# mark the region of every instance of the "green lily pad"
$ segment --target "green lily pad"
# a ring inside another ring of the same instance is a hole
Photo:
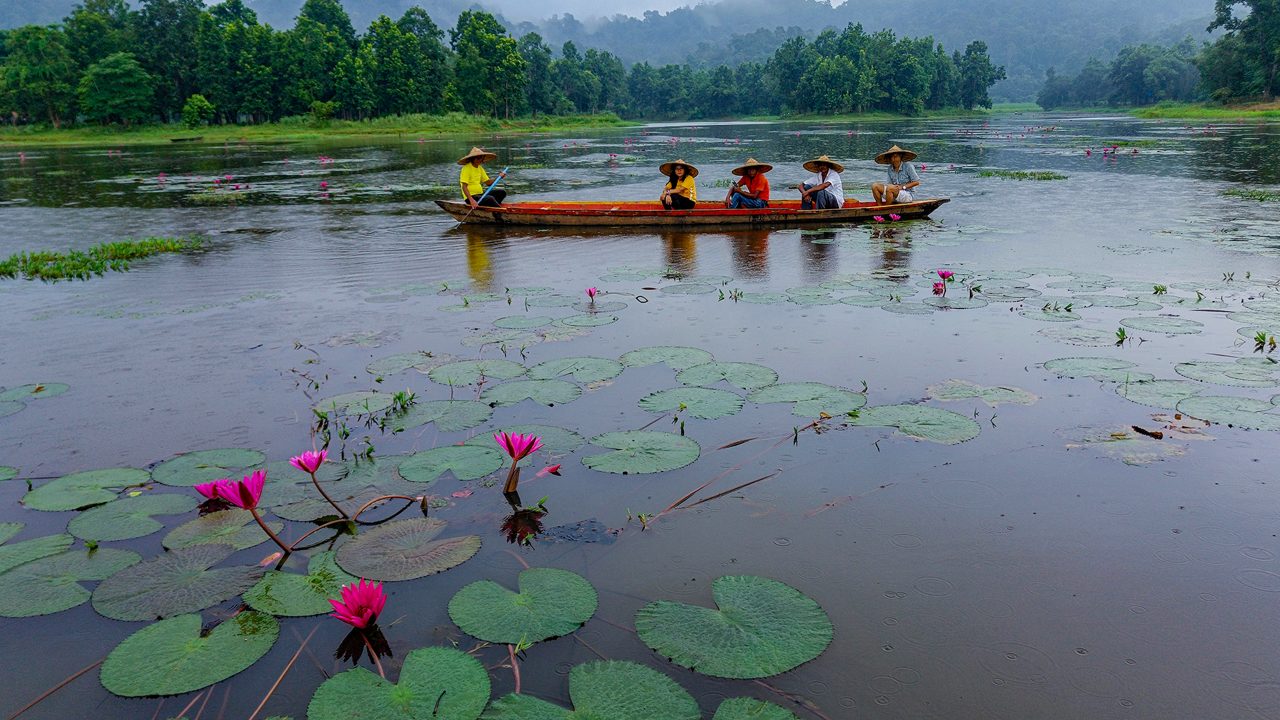
[[[115,468],[74,473],[60,477],[28,492],[21,502],[29,509],[45,511],[67,511],[106,503],[116,499],[120,490],[126,487],[141,485],[149,481],[152,476],[147,471],[131,468]]]
[[[589,313],[564,317],[556,321],[558,324],[570,327],[599,327],[615,323],[619,320],[619,316],[605,313]]]
[[[1280,377],[1275,372],[1262,367],[1249,366],[1236,362],[1198,361],[1177,364],[1173,370],[1184,377],[1203,382],[1236,387],[1268,388],[1280,385]]]
[[[359,577],[382,581],[411,580],[446,571],[466,561],[476,554],[482,544],[479,536],[462,536],[435,540],[447,523],[433,518],[414,518],[388,523],[363,532],[339,548],[337,559],[338,565],[347,572]]]
[[[435,367],[455,361],[454,357],[447,354],[424,351],[407,352],[378,359],[369,364],[366,368],[366,372],[378,376],[394,375],[412,369],[425,373]]]
[[[482,402],[467,400],[434,400],[417,402],[404,413],[393,416],[386,425],[394,432],[400,432],[432,423],[440,430],[449,432],[466,430],[481,425],[489,420],[493,412],[490,406]]]
[[[936,310],[931,306],[916,302],[888,302],[880,305],[881,309],[895,314],[910,315],[921,315],[932,314]]]
[[[25,409],[25,404],[15,401],[0,401],[0,418],[6,417]]]
[[[254,586],[244,593],[243,600],[252,608],[271,615],[297,617],[318,615],[330,612],[333,608],[327,600],[340,597],[341,587],[346,584],[357,582],[358,578],[350,575],[337,566],[334,551],[317,553],[309,561],[307,575],[270,569]]]
[[[884,304],[886,299],[884,296],[854,295],[840,298],[839,303],[855,307],[871,308],[873,307],[877,308]]]
[[[798,720],[797,716],[784,708],[765,701],[744,697],[725,699],[718,707],[712,720]]]
[[[522,424],[518,425],[505,426],[496,431],[483,433],[467,440],[465,444],[483,446],[492,448],[496,446],[493,436],[498,432],[535,435],[541,439],[544,451],[554,454],[566,454],[574,451],[586,443],[585,438],[576,432],[560,427],[536,424]]]
[[[640,408],[650,412],[666,412],[680,409],[690,417],[702,419],[716,419],[737,414],[742,409],[744,402],[740,396],[732,392],[722,389],[695,387],[682,387],[658,391],[641,399],[638,404]]]
[[[957,401],[975,398],[980,399],[989,406],[994,407],[1003,404],[1033,405],[1039,398],[1027,391],[1018,388],[998,386],[986,387],[962,380],[952,379],[937,385],[931,386],[927,389],[929,396],[941,401]]]
[[[1184,399],[1178,403],[1177,410],[1182,414],[1212,423],[1223,424],[1243,429],[1280,431],[1280,415],[1269,413],[1276,408],[1271,403],[1250,398],[1221,396],[1192,396]]]
[[[265,455],[256,450],[231,448],[198,451],[183,454],[158,464],[151,475],[157,483],[178,487],[189,487],[223,478],[238,479],[253,469],[261,466],[265,461]]]
[[[231,555],[236,550],[228,545],[211,545],[205,544],[172,551],[125,569],[104,580],[93,592],[93,607],[100,614],[109,618],[128,621],[143,621],[200,611],[236,597],[253,586],[263,572],[256,566],[240,566],[210,569]]]
[[[623,365],[630,367],[642,367],[662,363],[666,364],[673,369],[678,371],[694,366],[712,362],[714,359],[711,353],[697,348],[681,346],[652,346],[631,351],[624,354],[620,359]]]
[[[205,634],[199,614],[182,615],[158,622],[141,629],[121,642],[107,657],[101,666],[100,681],[106,689],[116,695],[126,697],[142,697],[184,694],[226,680],[253,665],[271,649],[280,633],[276,618],[257,612],[247,611],[237,614]]]
[[[661,288],[662,292],[670,294],[685,295],[708,294],[717,291],[717,286],[706,283],[679,283],[667,286]]]
[[[68,523],[67,531],[77,537],[101,542],[126,540],[146,536],[163,529],[165,524],[154,519],[153,515],[174,515],[189,512],[199,504],[196,497],[171,493],[142,495],[135,497],[125,497],[80,513]]]
[[[1052,360],[1044,364],[1045,369],[1061,377],[1075,378],[1086,377],[1101,381],[1122,382],[1143,382],[1155,379],[1151,374],[1132,370],[1138,366],[1131,362],[1114,358],[1098,357],[1071,357]]]
[[[0,545],[2,545],[17,534],[25,527],[25,523],[15,522],[0,522]]]
[[[379,413],[391,407],[394,401],[394,394],[376,391],[358,391],[338,395],[322,400],[315,405],[316,410],[333,415],[344,415],[348,416],[369,415]]]
[[[737,301],[752,304],[777,304],[789,301],[790,297],[781,293],[753,292],[746,292],[737,298]]]
[[[984,298],[991,302],[998,302],[1013,303],[1026,301],[1042,296],[1041,291],[1029,287],[1021,286],[997,287],[984,284],[982,294]]]
[[[523,347],[537,343],[537,338],[526,331],[497,329],[472,335],[462,339],[461,344],[465,346],[474,347],[489,345],[510,345]]]
[[[494,701],[485,713],[484,720],[585,720],[598,718],[612,720],[700,720],[701,714],[696,701],[671,678],[645,666],[625,661],[595,661],[576,666],[569,673],[569,694],[575,708],[571,711],[527,694],[510,694]]]
[[[1184,399],[1200,394],[1204,389],[1203,385],[1187,380],[1149,380],[1151,381],[1123,383],[1117,386],[1116,393],[1122,397],[1139,404],[1172,410]]]
[[[524,330],[542,327],[551,324],[554,320],[552,316],[530,315],[515,315],[499,318],[493,322],[494,326],[501,329],[518,330]]]
[[[25,563],[0,575],[0,616],[14,618],[53,614],[81,605],[90,598],[91,593],[81,586],[79,582],[100,581],[140,561],[141,557],[135,552],[111,548],[100,548],[93,552],[79,550],[66,552]]]
[[[481,400],[495,407],[503,407],[517,405],[524,401],[529,400],[549,407],[568,403],[579,398],[583,391],[578,385],[562,380],[517,380],[503,383],[488,388],[481,393]]]
[[[0,402],[22,402],[53,397],[63,394],[69,390],[69,386],[61,383],[46,383],[44,384],[30,384],[6,389],[0,392]]]
[[[679,372],[676,377],[677,381],[684,385],[705,386],[715,385],[720,382],[726,382],[735,387],[750,391],[756,390],[777,383],[778,373],[767,367],[753,363],[733,362],[711,362],[687,368]]]
[[[866,396],[845,389],[819,383],[781,383],[755,391],[748,396],[748,400],[757,403],[795,403],[792,414],[803,417],[817,417],[822,413],[833,415],[842,415],[852,411],[858,410],[866,405]]]
[[[576,303],[573,307],[577,310],[584,313],[615,313],[628,307],[627,303],[619,301],[598,301],[593,304],[589,302],[582,302]]]
[[[955,296],[957,297],[933,297],[925,298],[922,302],[940,309],[962,310],[967,309],[978,309],[989,305],[988,301],[980,297],[968,298],[970,297]]]
[[[580,383],[595,383],[613,379],[623,372],[624,366],[616,361],[602,358],[588,357],[573,357],[547,361],[531,367],[528,372],[528,377],[533,380],[547,380],[570,376]]]
[[[17,477],[19,471],[18,468],[7,466],[0,466],[0,482],[5,482],[13,479]]]
[[[1122,319],[1119,323],[1123,326],[1134,330],[1161,333],[1169,335],[1192,334],[1199,334],[1202,330],[1204,324],[1191,320],[1177,317],[1157,316],[1141,316]]]
[[[603,472],[619,474],[640,474],[664,472],[686,466],[697,460],[700,454],[700,446],[692,439],[671,433],[648,431],[625,431],[605,433],[592,438],[591,443],[597,447],[610,448],[612,452],[584,457],[582,461],[586,467]]]
[[[1077,326],[1055,326],[1045,328],[1039,331],[1040,335],[1072,345],[1094,347],[1103,347],[1115,345],[1117,340],[1116,333]]]
[[[578,297],[559,294],[547,294],[528,298],[526,302],[529,307],[569,307],[579,302]]]
[[[165,548],[173,550],[208,544],[224,544],[233,546],[237,551],[256,546],[270,539],[253,518],[249,511],[236,508],[232,508],[201,516],[173,529],[164,537],[162,544]],[[283,530],[283,522],[267,522],[268,527],[277,534]]]
[[[980,433],[980,427],[973,419],[953,412],[924,405],[904,405],[871,406],[860,411],[858,417],[851,420],[852,425],[863,426],[894,427],[903,434],[920,439],[947,445],[959,444],[976,438]]]
[[[509,295],[524,296],[536,296],[545,295],[550,293],[554,290],[550,287],[540,286],[517,286],[505,288],[505,294]]]
[[[479,718],[489,700],[491,689],[488,673],[478,660],[462,651],[446,647],[426,647],[409,652],[400,673],[398,683],[394,684],[374,673],[359,667],[343,672],[327,680],[315,691],[307,710],[307,720],[475,720]]]
[[[1082,316],[1075,312],[1062,309],[1055,310],[1051,309],[1047,310],[1040,308],[1022,310],[1019,314],[1024,317],[1035,320],[1047,322],[1071,322],[1080,320]]]
[[[481,379],[496,380],[508,380],[522,375],[527,371],[523,365],[507,360],[495,359],[493,360],[475,360],[454,362],[437,367],[428,372],[428,377],[435,383],[450,386],[465,386],[479,383]]]
[[[794,295],[788,297],[788,302],[798,305],[805,306],[822,306],[838,304],[839,300],[833,296],[827,295]]]
[[[14,543],[0,545],[0,573],[6,572],[27,562],[54,555],[68,550],[75,540],[70,534],[59,534],[40,537]],[[24,526],[20,523],[5,523],[10,538]]]
[[[713,677],[740,679],[764,678],[789,671],[821,655],[833,639],[833,627],[825,611],[813,600],[789,585],[771,579],[755,576],[723,576],[712,582],[712,595],[717,609],[666,601],[653,602],[641,608],[634,617],[637,634],[646,645],[676,664]]]
[[[534,568],[521,571],[518,580],[519,592],[513,592],[490,580],[482,580],[465,586],[454,595],[448,606],[450,616],[463,632],[486,642],[502,644],[534,643],[570,634],[588,621],[597,609],[598,597],[594,588],[587,580],[572,572],[551,568]]]
[[[445,472],[451,472],[456,479],[465,481],[484,477],[502,468],[504,464],[504,456],[495,445],[488,447],[468,445],[439,447],[413,454],[399,464],[399,473],[404,479],[416,483],[434,484]]]
[[[1138,300],[1130,297],[1124,296],[1097,294],[1087,294],[1085,295],[1079,295],[1074,298],[1078,301],[1087,302],[1094,306],[1102,308],[1130,308],[1138,304]]]

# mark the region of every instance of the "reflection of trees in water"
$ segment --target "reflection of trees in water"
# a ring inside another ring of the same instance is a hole
[[[1255,185],[1280,183],[1280,135],[1274,125],[1258,125],[1253,132],[1223,132],[1215,130],[1206,130],[1201,132],[1212,133],[1213,140],[1193,144],[1200,156],[1199,160],[1191,164],[1191,172],[1200,178],[1218,181],[1223,179]]]
[[[753,279],[766,279],[768,275],[769,230],[763,229],[736,233],[729,236],[734,274],[742,278]]]
[[[697,238],[694,232],[667,232],[662,235],[665,252],[665,260],[667,267],[687,275],[696,273]]]
[[[910,235],[909,231],[893,228],[872,228],[871,239],[879,244],[880,253],[878,269],[895,278],[908,276],[910,271],[909,267],[911,254]]]
[[[801,235],[804,259],[803,268],[805,276],[809,282],[823,279],[831,275],[835,268],[837,232],[833,230]]]

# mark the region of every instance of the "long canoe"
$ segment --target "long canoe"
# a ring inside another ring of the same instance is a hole
[[[936,198],[901,204],[883,205],[868,202],[846,201],[842,208],[823,210],[801,210],[797,200],[774,202],[768,208],[728,210],[720,204],[706,203],[692,210],[666,210],[654,201],[529,201],[508,203],[499,208],[479,206],[473,210],[463,201],[436,200],[437,205],[459,222],[490,225],[549,226],[735,226],[756,227],[819,223],[853,223],[871,221],[876,216],[898,215],[903,219],[923,219],[950,199]]]

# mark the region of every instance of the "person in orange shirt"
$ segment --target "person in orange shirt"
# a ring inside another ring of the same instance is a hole
[[[772,166],[758,161],[750,157],[746,163],[732,170],[732,174],[739,177],[730,187],[725,199],[725,207],[731,209],[759,209],[768,207],[770,196],[770,186],[765,174],[771,170]]]

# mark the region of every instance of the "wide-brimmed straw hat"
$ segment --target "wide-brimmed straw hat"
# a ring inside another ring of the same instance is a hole
[[[890,164],[889,156],[896,153],[901,155],[904,162],[908,162],[918,157],[917,153],[894,145],[890,149],[883,152],[876,156],[875,162],[879,164]]]
[[[736,176],[741,176],[745,175],[746,170],[753,167],[757,168],[760,173],[766,173],[773,169],[772,165],[760,162],[750,157],[744,164],[733,169],[731,173]]]
[[[823,155],[803,164],[803,168],[811,172],[818,172],[816,165],[823,162],[838,173],[841,173],[845,170],[843,165],[831,159],[827,155]]]
[[[698,169],[694,166],[682,159],[677,160],[665,163],[659,166],[659,172],[664,175],[671,176],[674,165],[682,165],[686,167],[687,176],[696,178],[699,173]]]
[[[493,160],[497,158],[496,154],[484,150],[478,147],[473,147],[469,153],[456,161],[458,165],[465,165],[473,159],[478,157],[485,161]]]

